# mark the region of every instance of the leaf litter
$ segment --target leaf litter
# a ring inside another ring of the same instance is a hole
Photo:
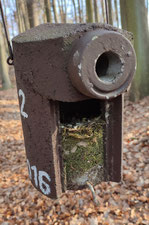
[[[136,103],[125,101],[124,124],[124,143],[123,166],[123,180],[121,183],[107,182],[102,182],[94,187],[99,205],[94,204],[90,190],[86,189],[75,191],[67,191],[58,200],[51,200],[41,194],[31,185],[28,175],[21,123],[16,90],[15,88],[10,90],[0,92],[0,224],[3,225],[23,224],[28,225],[48,224],[75,225],[122,224],[149,224],[149,96]]]

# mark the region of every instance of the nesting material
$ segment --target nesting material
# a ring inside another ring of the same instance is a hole
[[[88,181],[94,185],[98,184],[99,182],[103,180],[103,122],[99,117],[89,119],[84,119],[78,121],[74,124],[61,124],[62,143],[63,153],[64,175],[63,173],[64,183],[65,189],[75,189],[80,188],[85,186]]]

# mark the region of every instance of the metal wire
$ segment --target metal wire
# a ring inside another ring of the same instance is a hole
[[[3,10],[1,0],[0,1],[0,9],[3,25],[5,34],[8,47],[9,53],[10,56],[8,57],[7,62],[9,65],[13,65],[13,52],[8,36],[8,34],[5,22]]]
[[[109,22],[109,15],[108,4],[107,0],[105,0],[105,5],[106,17],[106,21],[108,25]]]

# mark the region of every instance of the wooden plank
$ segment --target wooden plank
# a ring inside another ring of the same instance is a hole
[[[45,98],[34,92],[27,86],[25,86],[18,78],[18,90],[20,105],[22,122],[24,137],[27,158],[27,162],[29,171],[29,176],[33,185],[37,189],[43,194],[51,198],[57,198],[62,194],[61,179],[60,161],[59,152],[59,138],[58,125],[59,117],[58,102],[50,100],[50,101]]]
[[[104,130],[104,164],[105,176],[105,180],[109,181],[120,182],[122,178],[122,150],[123,130],[123,95],[121,95],[109,101],[104,101],[103,106],[103,117],[105,121]]]

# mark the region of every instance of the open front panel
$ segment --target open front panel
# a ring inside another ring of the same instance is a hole
[[[100,102],[99,100],[92,99],[79,102],[72,103],[60,102],[60,121],[61,141],[62,147],[63,169],[63,179],[64,189],[74,189],[81,188],[85,186],[87,181],[91,182],[94,185],[98,184],[103,179],[103,127],[104,121],[101,119]]]

